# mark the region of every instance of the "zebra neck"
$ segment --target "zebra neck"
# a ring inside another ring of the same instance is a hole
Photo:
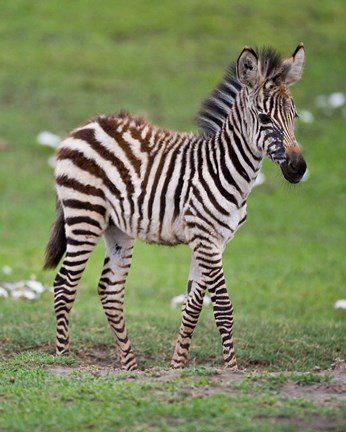
[[[214,139],[215,143],[213,147],[218,149],[220,156],[217,160],[222,174],[224,185],[230,190],[236,190],[239,195],[245,200],[251,190],[259,172],[263,161],[264,153],[257,148],[253,148],[249,140],[239,127],[235,126],[228,120],[220,132]]]

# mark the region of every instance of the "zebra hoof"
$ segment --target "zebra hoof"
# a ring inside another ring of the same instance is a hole
[[[56,350],[56,356],[68,356],[70,355],[70,351],[69,350],[65,350],[61,351]]]
[[[123,359],[121,362],[121,368],[126,371],[131,372],[129,371],[134,371],[138,370],[138,365],[136,360],[133,355],[131,357],[127,359]]]
[[[186,362],[178,361],[172,361],[170,365],[172,369],[184,369],[186,364],[184,363]]]
[[[133,364],[133,365],[122,366],[122,369],[126,371],[127,372],[137,371],[138,370],[138,366],[137,364]]]
[[[226,366],[226,369],[231,372],[237,372],[241,371],[239,370],[237,365],[233,366]]]

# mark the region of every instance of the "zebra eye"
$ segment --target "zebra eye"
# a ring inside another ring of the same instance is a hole
[[[260,122],[263,124],[267,124],[271,123],[271,119],[267,114],[261,113],[259,115]]]

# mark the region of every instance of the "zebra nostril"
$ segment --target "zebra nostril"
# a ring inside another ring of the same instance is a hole
[[[299,172],[299,167],[298,163],[297,165],[295,164],[291,161],[289,161],[288,164],[289,169],[292,173],[296,174],[295,173]]]
[[[287,161],[287,166],[289,170],[292,174],[298,174],[305,173],[307,166],[305,161],[303,157],[298,157],[300,158],[295,158]]]

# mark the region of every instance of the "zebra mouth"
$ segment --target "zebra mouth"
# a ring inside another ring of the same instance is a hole
[[[296,184],[300,182],[304,175],[306,171],[307,167],[305,160],[302,158],[300,158],[294,161],[284,161],[286,162],[280,164],[280,167],[282,172],[285,179],[292,184]]]

